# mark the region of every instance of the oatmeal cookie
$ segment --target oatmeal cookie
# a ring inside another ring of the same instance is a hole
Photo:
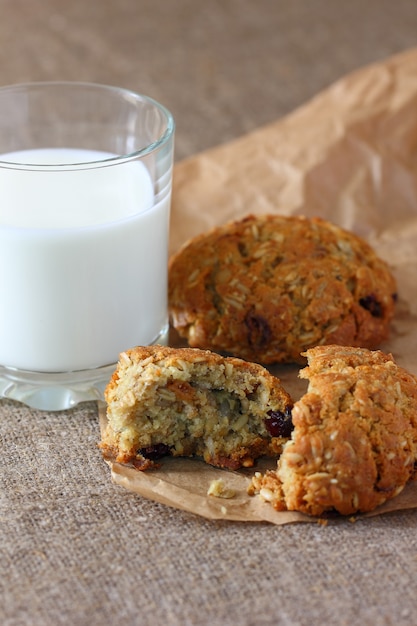
[[[153,466],[158,458],[166,455],[202,457],[208,464],[233,469],[252,466],[257,457],[264,455],[278,457],[292,430],[291,409],[293,404],[290,396],[283,388],[279,380],[260,365],[198,349],[154,346],[135,348],[121,354],[117,368],[105,391],[108,425],[100,443],[104,456],[122,463],[131,463],[139,469],[146,469]]]
[[[396,283],[385,262],[379,258],[367,243],[357,236],[319,218],[289,217],[276,215],[248,217],[222,226],[194,238],[169,260],[169,307],[171,323],[190,346],[219,351],[260,363],[297,362],[304,363],[301,353],[314,345],[333,344],[358,346],[373,349],[388,337],[396,296]]]
[[[417,450],[417,379],[395,363],[391,355],[352,347],[322,346],[307,351],[308,365],[299,375],[309,381],[307,393],[295,404],[292,412],[294,428],[291,439],[286,444],[275,471],[269,471],[264,475],[256,473],[249,491],[269,501],[279,510],[294,510],[317,516],[331,510],[344,515],[370,511],[400,493],[408,481],[415,478]]]

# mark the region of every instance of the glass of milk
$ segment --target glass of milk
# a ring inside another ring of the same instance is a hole
[[[88,83],[54,82],[16,85],[0,89],[0,396],[20,401],[31,407],[47,410],[67,409],[82,401],[101,399],[120,352],[134,346],[166,342],[168,329],[167,312],[167,279],[169,219],[173,158],[174,122],[171,114],[162,106],[150,98],[119,88]]]

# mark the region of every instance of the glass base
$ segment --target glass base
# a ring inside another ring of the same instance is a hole
[[[24,371],[0,366],[0,397],[19,401],[32,408],[49,411],[57,411],[69,409],[84,401],[99,400],[104,400],[104,390],[115,369],[116,363],[108,366],[95,369],[64,373],[42,373]]]
[[[0,366],[0,398],[5,398],[21,402],[31,408],[48,411],[60,411],[72,408],[81,402],[92,401],[104,401],[104,391],[117,365],[115,363],[100,368],[70,372],[55,373],[33,372]],[[168,328],[165,328],[152,344],[167,344]]]

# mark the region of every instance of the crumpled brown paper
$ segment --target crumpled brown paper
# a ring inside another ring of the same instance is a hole
[[[357,233],[369,241],[379,255],[389,263],[398,282],[399,302],[390,340],[380,348],[392,354],[398,363],[417,375],[417,281],[415,276],[417,265],[417,48],[362,69],[343,78],[290,115],[234,141],[190,158],[175,165],[170,248],[173,253],[189,238],[214,226],[250,213],[303,214],[309,216],[320,216]],[[289,512],[279,513],[256,497],[249,497],[246,492],[253,470],[233,472],[213,468],[200,461],[188,459],[165,459],[160,470],[141,472],[111,463],[112,478],[116,483],[153,500],[209,518],[245,521],[266,521],[276,524],[315,520],[301,514]],[[369,515],[417,507],[417,483],[410,483],[401,494]],[[303,392],[304,382],[298,379],[299,367],[275,365],[272,369],[296,400]],[[225,499],[206,495],[211,481],[219,477],[236,492],[235,498]],[[256,470],[274,467],[275,462],[257,465]],[[175,346],[178,340],[173,332],[172,342]]]

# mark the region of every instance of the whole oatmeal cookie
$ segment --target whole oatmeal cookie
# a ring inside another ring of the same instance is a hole
[[[396,283],[385,262],[378,257],[368,244],[357,236],[319,218],[289,217],[275,215],[248,217],[222,226],[194,238],[169,260],[169,306],[171,323],[190,346],[220,351],[265,364],[277,362],[304,362],[300,353],[315,345],[334,344],[376,348],[388,335],[396,297]]]
[[[395,363],[391,355],[352,347],[322,346],[307,351],[308,366],[299,373],[301,377],[309,380],[308,392],[295,404],[292,412],[294,427],[291,439],[286,444],[275,471],[269,471],[264,475],[256,473],[249,491],[253,494],[258,492],[263,499],[269,501],[279,510],[294,510],[317,516],[331,510],[344,515],[370,511],[400,493],[408,481],[415,478],[417,451],[417,379]]]
[[[259,365],[197,349],[154,346],[135,348],[121,354],[117,368],[105,391],[108,424],[100,445],[105,457],[124,463],[130,463],[141,469],[152,467],[158,458],[166,455],[203,457],[206,462],[216,466],[236,469],[242,466],[252,466],[256,458],[262,455],[278,457],[292,430],[291,411],[292,399],[281,385],[280,380]]]

